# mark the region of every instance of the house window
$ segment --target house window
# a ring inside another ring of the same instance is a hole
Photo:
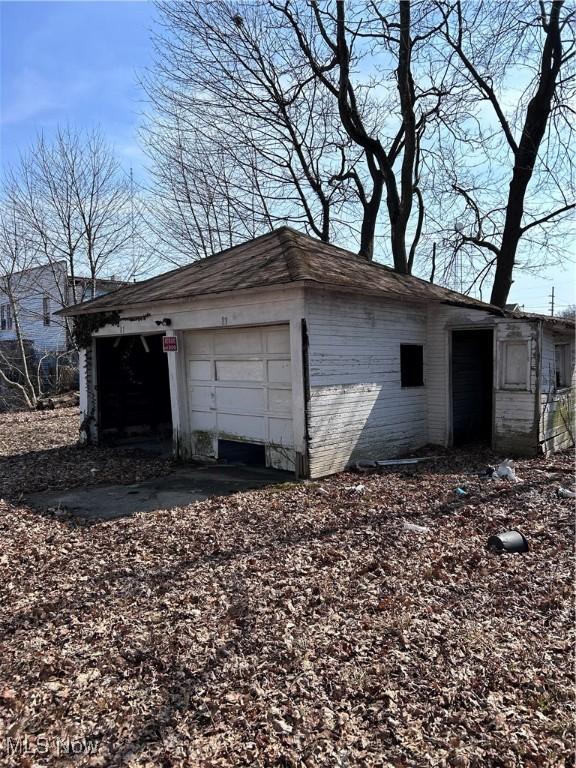
[[[12,309],[10,303],[0,305],[0,330],[11,330],[13,326]]]
[[[49,326],[51,321],[50,302],[50,296],[43,296],[43,323],[45,326]]]
[[[522,390],[527,391],[529,388],[529,345],[528,341],[507,341],[501,342],[500,349],[501,354],[500,365],[500,385],[501,389],[505,389]]]
[[[423,368],[423,346],[414,344],[401,344],[400,349],[401,375],[401,387],[419,387],[424,385]]]
[[[561,343],[559,344],[555,344],[555,358],[556,388],[570,387],[571,383],[570,346],[566,343]]]

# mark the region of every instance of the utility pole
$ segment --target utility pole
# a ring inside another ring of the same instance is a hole
[[[554,294],[554,285],[551,290],[550,300],[550,304],[551,316],[554,316],[554,303],[555,299]]]

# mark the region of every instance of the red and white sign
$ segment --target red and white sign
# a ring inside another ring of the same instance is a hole
[[[177,336],[163,336],[163,352],[176,352],[178,349],[177,340]]]

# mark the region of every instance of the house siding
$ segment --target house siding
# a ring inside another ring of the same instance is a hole
[[[49,266],[31,269],[13,276],[13,291],[17,305],[18,318],[23,338],[31,342],[34,346],[37,356],[47,353],[64,351],[67,347],[66,321],[51,314],[49,324],[45,326],[43,316],[43,300],[46,295],[50,298],[50,312],[55,312],[62,307],[62,296],[66,296],[66,266],[64,262]],[[11,329],[0,330],[0,341],[12,340],[16,338],[15,323]],[[0,289],[0,304],[8,303],[8,297]]]
[[[426,387],[402,388],[400,377],[400,344],[426,344],[426,307],[366,297],[309,291],[306,301],[308,331],[309,389],[308,417],[310,477],[318,477],[343,470],[349,463],[362,458],[385,458],[422,447],[428,440]],[[424,380],[426,385],[426,360],[425,356]]]

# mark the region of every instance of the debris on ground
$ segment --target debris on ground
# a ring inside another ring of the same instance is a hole
[[[491,536],[488,540],[487,544],[487,548],[493,551],[500,552],[504,551],[513,553],[518,552],[527,552],[529,549],[528,542],[524,535],[519,530],[511,530]]]
[[[414,524],[404,521],[403,526],[404,529],[409,531],[421,533],[426,533],[430,531],[430,527]]]
[[[576,492],[568,489],[564,487],[559,487],[557,491],[557,495],[562,498],[572,498],[570,499],[576,498]]]
[[[513,482],[519,482],[520,478],[517,477],[515,469],[515,465],[513,461],[507,459],[499,465],[497,470],[497,474],[500,478],[512,481]]]
[[[360,494],[364,492],[366,488],[367,487],[363,484],[358,484],[356,485],[344,486],[344,490],[351,491],[355,493]]]
[[[364,475],[362,495],[344,490],[358,479],[352,472],[322,479],[322,483],[290,483],[113,521],[77,526],[70,520],[35,513],[17,500],[27,490],[91,481],[90,468],[99,469],[94,481],[137,483],[136,477],[163,466],[161,460],[132,459],[122,452],[75,448],[78,414],[66,409],[0,418],[0,542],[0,733],[32,743],[46,738],[94,746],[71,756],[62,753],[8,754],[0,738],[2,768],[117,766],[136,768],[210,766],[217,768],[293,766],[310,768],[406,766],[410,768],[508,766],[573,766],[574,747],[573,500],[556,496],[557,478],[536,472],[550,462],[542,456],[521,461],[522,483],[486,483],[468,469],[499,463],[490,450],[437,451],[433,467],[410,477],[402,466]],[[490,534],[518,527],[530,541],[529,556],[496,557],[484,547]],[[465,476],[470,498],[446,503]],[[567,471],[574,465],[571,454],[558,454],[553,462]],[[429,535],[418,535],[403,523],[431,528]]]

